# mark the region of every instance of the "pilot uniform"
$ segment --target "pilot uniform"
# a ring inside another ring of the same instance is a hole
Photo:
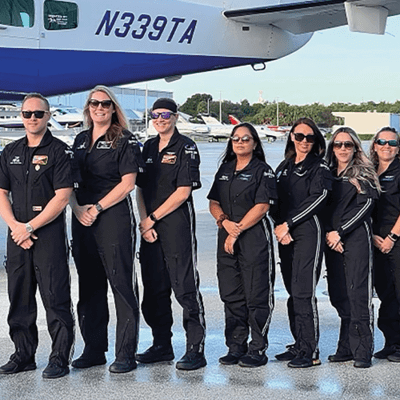
[[[357,188],[344,177],[338,177],[335,169],[333,173],[334,179],[332,193],[327,204],[327,212],[331,219],[326,228],[326,232],[337,231],[343,244],[344,252],[340,253],[332,250],[327,246],[325,252],[325,259],[327,270],[328,289],[331,303],[336,309],[341,319],[341,325],[338,346],[336,354],[340,356],[353,355],[354,360],[367,363],[371,360],[373,349],[373,318],[372,285],[373,247],[372,239],[371,214],[374,206],[374,202],[378,197],[378,192],[369,183],[359,182],[364,193],[357,193]]]
[[[385,347],[391,347],[393,351],[400,350],[400,241],[396,241],[392,249],[388,254],[384,254],[376,248],[374,252],[375,257],[374,262],[374,282],[376,291],[381,302],[379,312],[377,324],[379,328],[383,333],[385,338]],[[382,188],[382,192],[373,213],[373,233],[384,238],[390,233],[400,214],[400,160],[396,157],[385,171],[378,177]]]
[[[197,269],[197,244],[195,234],[195,218],[192,195],[178,208],[155,223],[154,227],[159,238],[153,243],[148,243],[142,237],[140,251],[140,258],[144,291],[142,307],[143,316],[152,330],[155,345],[170,346],[172,334],[171,329],[173,322],[171,304],[171,287],[177,300],[183,309],[183,325],[186,331],[187,345],[187,352],[202,353],[204,349],[205,331],[205,323],[203,302],[199,289],[199,275]],[[200,159],[197,147],[191,139],[180,134],[176,128],[167,146],[159,152],[159,136],[149,140],[145,144],[143,150],[143,156],[146,166],[146,172],[138,175],[137,185],[141,188],[146,209],[148,215],[158,208],[179,186],[189,186],[195,189],[201,188],[199,168]]]
[[[107,296],[108,280],[113,291],[117,317],[115,352],[116,359],[127,360],[134,360],[137,346],[139,323],[139,312],[136,273],[134,267],[134,257],[136,234],[136,226],[130,194],[125,199],[100,213],[92,226],[88,227],[81,224],[73,214],[72,221],[72,231],[73,241],[72,250],[79,277],[79,292],[78,313],[80,329],[85,343],[84,353],[88,355],[104,354],[108,349],[107,327],[109,319],[108,301]],[[113,189],[121,180],[121,176],[130,173],[136,173],[144,167],[137,141],[129,131],[123,131],[123,137],[118,140],[115,149],[112,142],[106,141],[104,136],[100,137],[90,149],[92,131],[88,130],[81,133],[76,137],[73,148],[74,156],[74,179],[77,184],[76,194],[78,205],[95,204]]]
[[[319,338],[319,324],[316,298],[315,293],[320,274],[324,243],[324,234],[318,214],[324,206],[328,193],[331,188],[331,174],[325,162],[315,154],[311,153],[301,162],[296,164],[293,158],[283,161],[276,169],[278,196],[278,205],[270,210],[276,225],[287,222],[290,234],[294,241],[287,245],[279,245],[279,251],[283,281],[289,294],[287,305],[291,331],[296,341],[292,350],[294,355],[302,353],[307,357],[314,360],[319,358],[318,342]]]
[[[258,223],[241,233],[234,246],[234,255],[227,253],[224,249],[224,244],[228,234],[224,228],[218,229],[217,270],[220,294],[225,306],[225,331],[226,343],[230,353],[263,353],[268,346],[267,335],[274,305],[274,297],[273,290],[275,275],[274,255],[271,228],[268,218],[264,215]],[[222,164],[215,176],[213,185],[208,195],[208,199],[217,201],[231,221],[239,222],[254,205],[261,203],[274,204],[277,198],[275,175],[271,167],[254,156],[251,161],[243,170],[235,172],[236,160]],[[249,332],[251,328],[251,343],[247,344]]]
[[[49,360],[65,367],[69,364],[74,337],[74,322],[70,294],[70,276],[68,262],[68,251],[65,224],[65,213],[63,212],[53,221],[35,231],[38,238],[30,249],[24,250],[13,241],[9,230],[7,241],[7,256],[6,269],[8,277],[8,291],[10,302],[8,321],[10,328],[10,335],[15,345],[16,351],[12,357],[17,361],[34,363],[35,353],[38,345],[36,290],[38,285],[45,310],[48,327],[52,340],[52,349]],[[0,181],[0,188],[11,192],[12,208],[15,218],[20,222],[28,222],[40,213],[54,196],[56,190],[73,186],[70,160],[72,153],[66,144],[56,138],[47,129],[38,147],[28,147],[26,137],[6,146],[1,156]]]

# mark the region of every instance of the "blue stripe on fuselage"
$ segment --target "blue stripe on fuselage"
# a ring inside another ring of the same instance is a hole
[[[253,58],[223,57],[200,55],[160,54],[65,50],[28,49],[0,48],[0,98],[7,99],[19,99],[23,96],[15,92],[39,92],[46,96],[76,92],[90,89],[98,84],[113,85],[151,80],[176,75],[183,75],[191,73],[225,68],[262,62],[267,60]]]

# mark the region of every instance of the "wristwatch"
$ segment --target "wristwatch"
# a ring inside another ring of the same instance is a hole
[[[28,223],[25,224],[26,230],[28,233],[32,234],[34,231],[33,227]]]
[[[149,216],[149,217],[153,222],[157,222],[158,221],[154,214],[152,212]]]
[[[392,232],[391,231],[388,235],[389,239],[393,241],[394,242],[396,242],[399,238],[400,237]]]
[[[98,203],[96,203],[95,206],[96,210],[100,213],[103,211],[103,207]]]

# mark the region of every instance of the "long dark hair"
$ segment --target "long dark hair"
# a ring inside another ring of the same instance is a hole
[[[112,100],[114,109],[115,111],[112,115],[111,124],[106,133],[105,136],[106,141],[112,142],[112,147],[115,148],[118,141],[123,135],[123,130],[128,128],[128,123],[125,114],[116,97],[110,88],[102,85],[98,85],[90,91],[84,107],[83,113],[86,123],[89,128],[93,128],[93,121],[90,115],[89,106],[89,102],[95,92],[103,92]]]
[[[313,131],[315,137],[315,141],[311,150],[311,152],[318,156],[322,157],[325,155],[326,145],[324,138],[322,134],[317,126],[314,121],[309,118],[304,117],[299,119],[295,121],[288,135],[287,143],[286,144],[285,151],[284,155],[286,159],[295,158],[296,154],[294,142],[291,138],[291,133],[293,133],[295,129],[298,125],[304,124],[310,127]]]
[[[245,122],[235,126],[232,131],[230,138],[234,136],[235,132],[242,127],[247,128],[256,144],[256,148],[253,152],[253,156],[264,162],[266,161],[265,154],[263,149],[262,144],[257,131],[252,124]],[[222,156],[222,163],[228,162],[236,159],[237,157],[233,150],[232,142],[229,138],[226,149]]]

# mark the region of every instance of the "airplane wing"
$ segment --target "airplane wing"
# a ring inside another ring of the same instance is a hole
[[[396,0],[318,0],[298,1],[292,0],[292,2],[288,2],[271,6],[266,6],[253,8],[229,10],[224,11],[224,16],[230,20],[259,26],[273,25],[295,34],[307,33],[348,24],[351,31],[370,33],[384,34],[386,25],[386,18],[389,16],[400,14],[400,1]]]

